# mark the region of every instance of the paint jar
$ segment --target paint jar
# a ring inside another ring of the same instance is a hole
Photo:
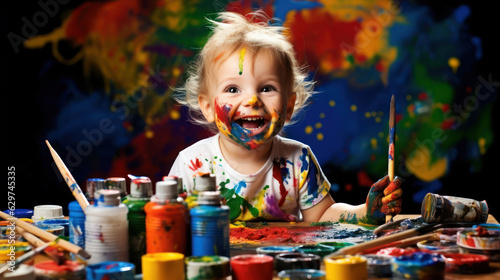
[[[156,193],[145,206],[146,218],[145,226],[146,230],[146,245],[147,253],[166,252],[176,252],[186,254],[188,229],[189,227],[189,215],[186,206],[183,202],[178,200],[177,193],[177,183],[170,181],[160,181],[156,183]]]
[[[191,209],[197,206],[198,204],[197,202],[199,193],[201,192],[210,191],[216,191],[216,178],[214,174],[207,173],[203,173],[201,174],[197,174],[194,179],[194,183],[193,190],[188,195],[185,201],[186,201],[187,205],[188,205],[188,209]]]
[[[33,221],[35,223],[41,220],[46,219],[62,219],[64,218],[63,211],[62,207],[59,205],[39,205],[34,207],[34,210],[33,215],[31,218]]]
[[[85,214],[82,209],[79,203],[75,200],[68,204],[69,214],[69,240],[70,242],[83,248],[85,248]],[[72,255],[73,258],[76,257]]]
[[[22,218],[27,218],[31,219],[34,213],[34,210],[32,209],[16,209],[12,210],[6,210],[3,212],[19,219]]]
[[[445,261],[442,255],[434,253],[418,252],[409,255],[404,255],[397,257],[393,260],[391,269],[393,275],[393,279],[397,280],[410,279],[444,279],[445,269]]]
[[[95,192],[102,189],[106,189],[105,184],[105,180],[100,178],[88,178],[86,182],[86,188],[85,195],[88,201],[92,203],[93,203],[94,197]]]
[[[190,210],[191,220],[191,234],[192,256],[217,255],[229,257],[229,217],[230,211],[229,207],[225,205],[221,205],[220,192],[218,191],[204,191],[199,193],[198,198],[198,206]]]
[[[119,177],[111,177],[106,179],[105,180],[105,188],[107,189],[114,190],[118,190],[120,193],[120,200],[123,201],[127,195],[126,181],[125,178]]]
[[[44,226],[48,226],[49,228],[53,226],[57,226],[55,227],[61,226],[63,227],[62,234],[58,234],[61,235],[62,235],[66,237],[69,237],[69,226],[70,222],[69,219],[45,219],[37,222],[34,225],[40,228],[43,228]]]
[[[88,264],[93,264],[106,261],[121,261],[128,262],[129,257],[128,242],[128,223],[127,216],[128,210],[127,206],[123,204],[119,204],[119,196],[120,194],[118,190],[100,190],[95,193],[95,204],[87,207],[84,212],[86,216],[85,227],[85,250],[93,256],[88,260]]]
[[[264,254],[270,256],[274,258],[274,269],[276,269],[276,256],[280,254],[287,253],[297,252],[295,248],[296,247],[284,246],[266,246],[264,247],[259,247],[256,249],[256,253],[259,254]]]
[[[34,265],[34,269],[36,276],[36,280],[58,280],[62,279],[71,280],[85,280],[86,278],[85,265],[80,263],[76,261],[72,261],[66,260],[62,265],[58,265],[56,262],[51,260],[38,263]]]
[[[265,280],[271,280],[273,277],[273,258],[269,256],[265,255],[238,255],[230,259],[230,263],[232,268],[232,280],[252,280],[256,279]]]
[[[211,280],[224,279],[230,275],[230,266],[228,257],[220,256],[205,256],[197,257],[191,256],[193,257],[186,257],[185,260],[186,270],[186,274],[187,280]]]
[[[32,249],[31,245],[27,242],[17,241],[17,240],[14,242],[10,241],[13,239],[0,239],[0,263],[5,263],[9,261],[13,261],[28,252]],[[14,252],[15,256],[13,256],[12,252],[13,246],[14,248]],[[10,229],[9,232],[10,234]]]
[[[146,217],[146,213],[144,209],[145,205],[149,202],[152,194],[152,184],[150,179],[146,177],[139,177],[131,180],[130,189],[131,194],[125,198],[123,202],[129,209],[128,215],[129,227],[129,250],[130,262],[134,264],[138,273],[142,272],[141,259],[142,255],[146,254],[146,228],[145,223]]]
[[[64,231],[65,233],[64,226],[54,225],[39,225],[37,227],[54,235],[59,236],[64,236]]]
[[[125,262],[101,262],[94,264],[90,265],[86,268],[87,276],[87,280],[100,280],[105,279],[128,280],[134,280],[135,274],[135,265],[131,263]]]
[[[487,255],[492,261],[500,261],[500,231],[494,230],[487,230],[483,228],[479,227],[475,229],[468,229],[462,230],[457,233],[457,244],[459,247],[459,253],[467,253]]]
[[[179,253],[165,252],[160,253],[149,253],[142,256],[143,280],[163,280],[168,278],[170,280],[184,280],[185,278],[184,255]]]
[[[443,254],[445,261],[446,266],[445,269],[445,273],[470,274],[474,274],[485,273],[490,269],[489,264],[490,260],[488,256],[484,255],[474,254],[461,254],[454,253],[450,254]]]
[[[355,245],[357,244],[350,242],[337,242],[331,241],[333,242],[321,242],[316,245],[319,246],[320,246],[332,248],[333,252],[332,253],[337,251],[343,248]]]
[[[367,271],[367,259],[362,256],[340,255],[336,256],[328,256],[324,259],[326,275],[326,280],[362,280],[367,279],[368,274]]]
[[[324,271],[313,269],[293,269],[289,270],[285,270],[281,271],[278,273],[278,277],[282,280],[302,280],[306,279],[311,280],[325,280],[326,278],[326,274]]]
[[[429,193],[423,199],[421,207],[421,215],[424,222],[429,223],[454,222],[473,222],[478,223],[485,222],[488,218],[488,206],[485,200],[479,201],[467,198],[448,196],[442,196],[437,194]]]
[[[368,278],[392,278],[391,264],[394,257],[386,255],[368,254],[363,257],[367,258],[368,270]]]
[[[15,270],[11,272],[7,272],[1,275],[0,276],[0,280],[34,280],[37,278],[36,277],[33,266],[25,264],[20,264]],[[3,263],[3,265],[9,265],[4,263]],[[0,269],[2,266],[2,264],[0,264]]]
[[[184,200],[186,199],[187,195],[186,190],[185,190],[183,185],[182,178],[177,177],[177,176],[170,175],[168,176],[164,176],[162,180],[164,181],[168,181],[171,180],[175,182],[177,184],[178,196]]]
[[[278,271],[294,269],[320,269],[321,258],[317,255],[313,254],[300,253],[299,252],[295,253],[286,253],[280,254],[276,256],[276,270]]]
[[[296,247],[296,250],[301,253],[309,254],[313,254],[318,256],[322,258],[334,252],[335,250],[334,248],[326,246],[314,245],[301,245]]]

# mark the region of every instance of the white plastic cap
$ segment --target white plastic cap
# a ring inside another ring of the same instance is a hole
[[[108,190],[104,189],[106,190],[99,190],[95,193],[94,200],[94,206],[118,206],[120,203],[120,191],[116,190]]]
[[[169,176],[165,176],[163,177],[163,181],[172,181],[176,182],[177,186],[178,195],[179,194],[183,193],[183,183],[182,178],[176,176],[170,175]]]
[[[168,181],[158,181],[156,184],[156,193],[155,195],[157,199],[161,200],[176,199],[177,197],[177,182],[170,180]]]
[[[130,194],[132,197],[143,198],[148,198],[152,196],[152,184],[151,180],[147,177],[137,177],[136,179],[132,179],[131,181],[130,188]]]
[[[200,205],[220,205],[221,203],[221,195],[220,191],[203,191],[198,194],[198,198],[197,203]]]
[[[200,192],[205,191],[215,191],[216,189],[216,178],[214,174],[204,173],[205,174],[197,175],[195,177],[193,190],[196,191]]]
[[[40,220],[47,219],[60,219],[64,218],[62,206],[58,205],[39,205],[34,207],[34,210],[32,218],[33,221],[36,222]]]

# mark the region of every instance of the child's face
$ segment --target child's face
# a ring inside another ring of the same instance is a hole
[[[243,49],[232,54],[218,65],[216,60],[214,71],[215,75],[209,82],[209,90],[208,97],[200,95],[199,102],[205,116],[210,122],[214,121],[221,133],[247,149],[255,149],[279,133],[286,121],[290,120],[295,102],[295,94],[289,93],[282,80],[282,75],[270,52],[264,50],[255,54]]]

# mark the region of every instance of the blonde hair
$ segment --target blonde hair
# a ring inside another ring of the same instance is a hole
[[[294,123],[298,112],[307,106],[308,100],[313,94],[313,88],[314,82],[306,80],[308,74],[299,66],[295,56],[295,52],[292,45],[283,34],[284,28],[280,26],[273,26],[269,24],[269,18],[262,10],[248,14],[251,19],[239,14],[230,12],[222,12],[218,14],[217,21],[209,20],[213,25],[212,35],[207,42],[193,63],[189,65],[187,70],[188,78],[184,86],[177,89],[178,93],[174,97],[179,103],[188,106],[191,120],[195,123],[206,127],[213,132],[217,132],[216,125],[207,121],[201,111],[198,101],[198,94],[208,94],[208,86],[207,82],[210,75],[210,69],[215,60],[220,60],[223,51],[231,50],[222,57],[223,60],[242,47],[255,53],[263,49],[269,50],[278,64],[284,68],[284,87],[288,93],[296,93],[296,98],[292,120],[287,125]]]

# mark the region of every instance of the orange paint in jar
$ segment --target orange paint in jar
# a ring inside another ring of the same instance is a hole
[[[160,181],[156,183],[156,193],[146,205],[144,209],[146,213],[146,247],[147,253],[168,252],[176,252],[186,254],[188,230],[189,228],[189,214],[186,205],[181,198],[178,198],[177,191],[177,183],[170,181]]]

